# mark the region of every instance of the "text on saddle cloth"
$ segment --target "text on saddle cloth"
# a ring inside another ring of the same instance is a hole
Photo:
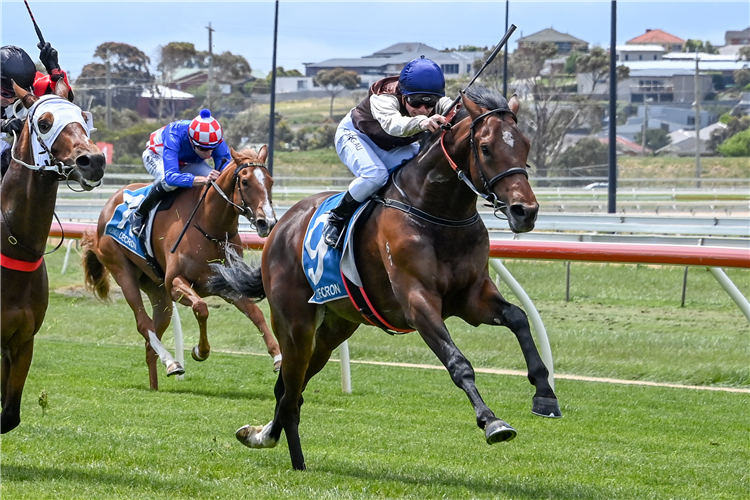
[[[305,275],[314,292],[309,303],[321,304],[348,296],[342,277],[342,272],[357,285],[361,287],[361,280],[354,267],[350,236],[357,219],[365,208],[366,203],[361,206],[350,220],[346,232],[343,252],[329,246],[323,241],[322,234],[323,228],[328,218],[328,212],[338,205],[345,193],[340,193],[325,200],[316,210],[306,230],[302,254],[302,264]]]

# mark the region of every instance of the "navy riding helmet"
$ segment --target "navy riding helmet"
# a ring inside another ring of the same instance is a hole
[[[405,65],[400,74],[399,81],[400,90],[403,95],[418,94],[430,94],[442,97],[445,96],[445,81],[443,73],[440,67],[433,61],[422,56],[421,58],[412,60]]]
[[[21,48],[11,45],[0,47],[0,65],[1,85],[4,90],[13,92],[13,82],[23,89],[30,90],[33,88],[34,81],[36,74],[36,67],[29,55]]]

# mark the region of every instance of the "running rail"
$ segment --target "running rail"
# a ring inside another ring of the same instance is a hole
[[[502,240],[490,241],[490,265],[506,283],[522,303],[536,334],[541,356],[550,373],[550,382],[554,389],[554,370],[551,349],[541,317],[529,297],[498,259],[519,259],[625,263],[635,263],[706,267],[738,306],[750,323],[750,303],[723,271],[721,267],[750,268],[750,253],[746,248],[712,247],[681,245],[663,245],[610,243]],[[87,229],[96,230],[96,224],[64,222],[60,225],[53,223],[50,233],[52,237],[80,238]],[[342,389],[346,392],[351,392],[351,378],[349,366],[348,345],[345,341],[340,348],[342,376]],[[240,233],[241,241],[246,248],[258,250],[263,248],[265,240],[254,233]],[[176,338],[179,325],[175,324]]]

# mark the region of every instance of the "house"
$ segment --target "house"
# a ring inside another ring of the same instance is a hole
[[[588,50],[588,42],[584,41],[566,33],[562,33],[557,31],[552,28],[548,28],[528,36],[517,39],[518,49],[522,49],[545,42],[550,42],[556,45],[558,49],[558,54],[565,55],[575,52]]]
[[[136,111],[141,117],[148,118],[158,118],[160,106],[164,115],[175,116],[179,115],[184,110],[193,108],[195,105],[195,97],[191,94],[161,85],[153,87],[145,87],[138,99],[136,106]]]
[[[315,63],[303,63],[305,67],[305,77],[315,77],[319,71],[341,68],[355,72],[361,77],[361,88],[367,88],[376,81],[384,77],[398,75],[405,64],[414,59],[424,56],[436,62],[442,69],[446,79],[451,79],[474,74],[473,64],[476,59],[483,60],[485,52],[442,51],[421,43],[398,43],[380,50],[370,55],[359,58],[334,58]]]
[[[750,45],[750,27],[740,31],[725,31],[725,45]]]
[[[659,45],[664,47],[665,51],[672,52],[681,52],[685,45],[686,41],[680,38],[659,29],[647,29],[645,34],[636,37],[626,42],[626,45]]]
[[[682,156],[695,156],[695,130],[689,130],[681,129],[668,134],[671,140],[671,143],[655,152],[658,154],[662,154]],[[700,141],[701,155],[707,153],[707,144],[713,132],[718,129],[726,128],[725,124],[718,122],[700,129],[699,134]]]
[[[643,103],[644,99],[651,98],[657,103],[670,102],[688,104],[695,102],[695,54],[683,54],[686,58],[664,59],[648,61],[621,61],[621,65],[629,67],[629,78],[619,82],[617,90],[618,99],[633,103]],[[704,100],[708,93],[713,91],[713,74],[719,73],[729,82],[735,70],[741,69],[746,62],[742,61],[712,59],[704,61],[699,58],[703,55],[699,54],[698,69],[698,83],[699,99]],[[608,75],[603,75],[594,83],[590,73],[580,73],[576,75],[578,94],[590,95],[595,83],[594,98],[606,98],[608,94]]]
[[[693,130],[694,135],[696,117],[694,109],[687,107],[648,105],[648,120],[647,129],[661,129],[668,133],[672,133],[681,130]],[[630,116],[624,125],[618,125],[617,133],[631,140],[643,130],[645,115],[646,111],[644,106],[639,106],[636,116]],[[706,110],[700,110],[700,118],[701,136],[703,136],[703,130],[717,120],[716,115]]]
[[[176,71],[172,77],[172,81],[169,83],[169,87],[182,91],[195,90],[208,82],[209,74],[209,70],[205,68],[183,68]],[[229,95],[235,90],[241,91],[242,87],[247,83],[255,79],[255,77],[246,78],[237,80],[231,80],[221,77],[221,75],[214,73],[214,79],[215,85],[218,85],[223,95]]]
[[[662,45],[654,44],[646,44],[642,45],[620,45],[616,46],[616,61],[642,61],[661,60],[663,55],[666,51]]]

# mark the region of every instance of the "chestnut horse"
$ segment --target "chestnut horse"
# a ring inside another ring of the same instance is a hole
[[[101,212],[96,233],[87,230],[82,241],[84,251],[82,259],[87,287],[94,291],[99,298],[106,300],[109,295],[109,274],[113,276],[134,313],[138,331],[145,338],[150,387],[158,391],[156,363],[157,354],[166,367],[168,376],[184,373],[184,368],[171,355],[161,343],[162,336],[171,321],[173,301],[191,307],[198,322],[200,334],[199,344],[192,349],[192,357],[197,361],[204,361],[209,356],[210,346],[207,337],[208,306],[202,298],[211,294],[204,288],[210,271],[208,263],[224,259],[226,244],[240,247],[239,216],[243,215],[257,228],[259,236],[266,237],[277,221],[270,200],[273,180],[265,167],[267,149],[264,145],[259,152],[249,148],[238,152],[231,149],[232,161],[224,169],[214,186],[206,186],[207,194],[201,204],[202,188],[179,189],[172,207],[155,214],[152,233],[161,236],[152,239],[154,254],[164,276],[159,276],[146,260],[126,249],[104,231],[115,210],[123,201],[123,190],[141,188],[144,184],[125,186],[110,198]],[[260,309],[249,298],[226,299],[252,320],[261,332],[269,354],[275,358],[276,370],[280,365],[280,351]],[[182,232],[186,216],[194,211],[194,218],[174,252],[170,251]],[[140,291],[147,294],[152,305],[153,319],[146,313]]]
[[[48,277],[43,257],[54,213],[59,181],[66,181],[71,188],[74,182],[84,190],[90,190],[99,185],[105,169],[105,156],[91,140],[86,118],[80,108],[67,100],[69,88],[61,80],[56,87],[56,95],[49,95],[39,98],[14,85],[15,91],[27,113],[25,126],[12,147],[12,158],[0,188],[1,265],[0,276],[2,375],[2,414],[0,420],[0,432],[5,433],[19,426],[21,397],[32,359],[35,335],[42,325],[48,306]]]
[[[423,144],[418,155],[398,171],[384,187],[368,221],[353,232],[354,255],[365,290],[374,308],[394,331],[416,330],[448,371],[454,383],[466,393],[476,413],[476,420],[489,444],[512,439],[517,432],[488,408],[476,388],[473,367],[453,342],[443,319],[455,315],[474,327],[481,324],[506,326],[515,334],[527,363],[529,380],[536,388],[532,409],[536,415],[561,416],[556,396],[548,381],[548,372],[535,346],[525,312],[503,299],[488,272],[489,236],[477,210],[477,194],[486,198],[506,216],[513,232],[529,232],[534,226],[539,206],[527,179],[526,164],[530,143],[517,127],[518,100],[514,97],[509,102],[497,92],[474,85],[462,97],[464,109],[453,119],[451,128],[431,135]],[[298,431],[302,394],[311,378],[325,366],[333,350],[366,321],[346,297],[320,305],[307,302],[313,293],[301,263],[306,228],[316,209],[331,193],[324,193],[307,198],[294,206],[281,219],[264,246],[261,268],[230,259],[229,266],[212,265],[221,273],[211,279],[217,290],[227,289],[256,298],[268,297],[273,328],[281,347],[285,362],[275,387],[276,406],[273,421],[262,427],[244,426],[235,433],[242,443],[253,448],[274,447],[285,430],[293,468],[306,468]]]

